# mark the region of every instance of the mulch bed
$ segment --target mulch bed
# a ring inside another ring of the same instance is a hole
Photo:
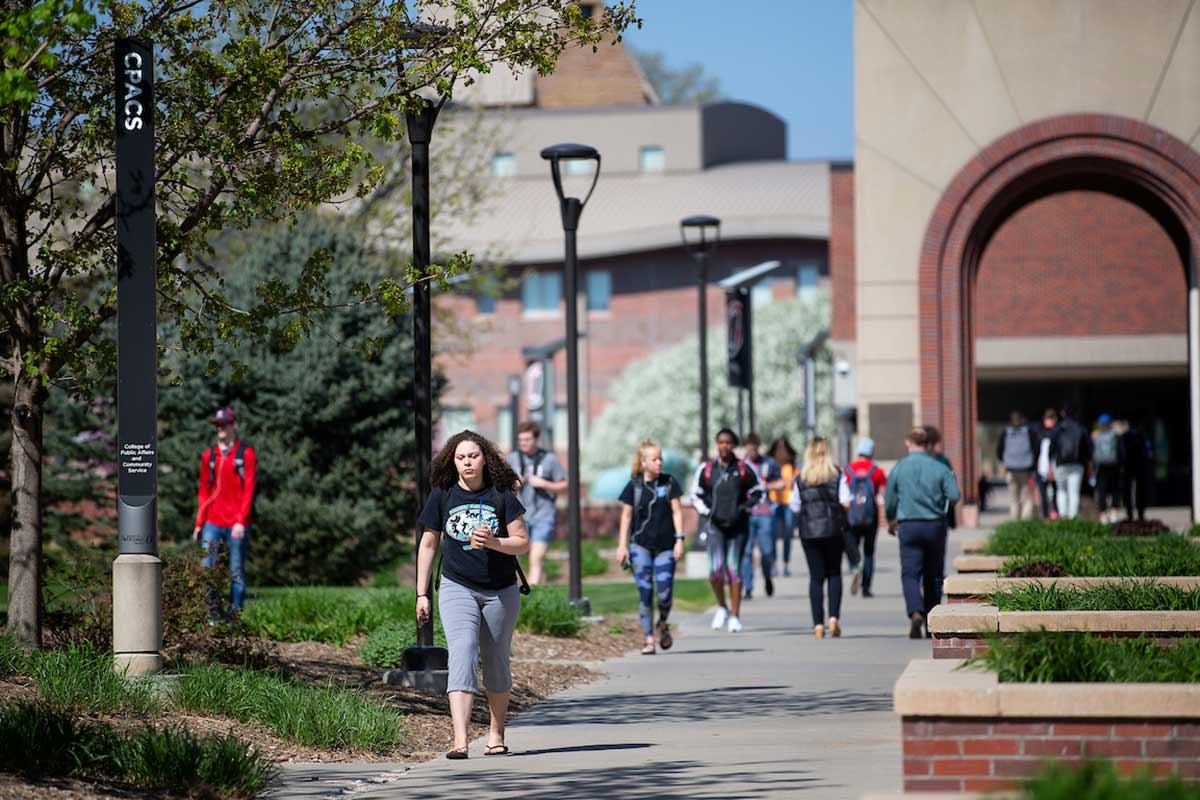
[[[404,715],[402,742],[386,753],[320,750],[285,742],[263,726],[175,712],[157,724],[182,724],[197,734],[223,735],[230,731],[275,762],[420,762],[440,755],[452,745],[448,701],[445,696],[432,696],[381,684],[381,670],[363,665],[358,658],[358,648],[365,639],[358,639],[343,648],[315,642],[270,644],[270,664],[305,681],[320,685],[341,684],[360,689]],[[554,693],[601,678],[602,674],[588,666],[639,648],[643,637],[635,624],[627,623],[618,631],[602,625],[588,625],[577,639],[563,639],[517,632],[513,641],[514,683],[510,704],[511,719]],[[99,798],[126,798],[139,800],[156,796],[115,783],[96,783],[65,779],[48,779],[31,782],[18,776],[0,774],[0,798],[19,800],[95,800]],[[7,702],[37,699],[36,689],[19,680],[0,680],[0,696]],[[474,706],[471,729],[472,738],[486,734],[489,719],[486,700],[481,691]],[[119,728],[135,727],[143,721],[126,717],[106,719]]]

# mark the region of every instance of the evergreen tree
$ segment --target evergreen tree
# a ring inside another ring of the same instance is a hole
[[[198,476],[202,451],[216,442],[209,420],[216,407],[231,404],[239,421],[239,437],[256,449],[258,477],[246,572],[252,584],[348,583],[356,581],[407,547],[413,516],[414,419],[411,404],[413,366],[410,316],[386,319],[354,295],[354,286],[387,274],[387,265],[365,248],[360,237],[329,220],[318,218],[259,237],[228,265],[225,290],[233,303],[251,303],[262,282],[277,278],[293,286],[317,263],[325,274],[330,310],[298,344],[279,331],[257,342],[221,350],[221,363],[190,359],[181,365],[182,384],[161,389],[160,525],[162,538],[190,538],[195,520]],[[435,375],[435,401],[444,381]],[[230,369],[235,360],[246,369]]]

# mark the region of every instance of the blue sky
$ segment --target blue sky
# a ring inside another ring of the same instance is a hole
[[[625,40],[636,48],[661,51],[672,67],[700,63],[718,80],[726,97],[758,104],[781,116],[788,125],[788,155],[791,160],[853,156],[853,0],[638,0],[638,14],[644,21],[643,29],[630,31]]]

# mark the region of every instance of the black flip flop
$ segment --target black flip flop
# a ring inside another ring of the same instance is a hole
[[[467,749],[463,748],[464,749],[453,749],[446,752],[445,757],[450,760],[467,760],[469,756]]]
[[[485,750],[484,756],[500,756],[509,755],[511,751],[506,745],[503,744],[499,745],[489,745]]]
[[[670,633],[668,623],[660,621],[658,625],[659,631],[659,646],[665,651],[670,649],[673,644],[673,639]]]

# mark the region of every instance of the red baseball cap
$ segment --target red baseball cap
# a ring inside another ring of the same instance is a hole
[[[232,424],[236,421],[234,415],[233,409],[229,406],[218,408],[210,420],[210,424],[214,425],[225,424]]]

